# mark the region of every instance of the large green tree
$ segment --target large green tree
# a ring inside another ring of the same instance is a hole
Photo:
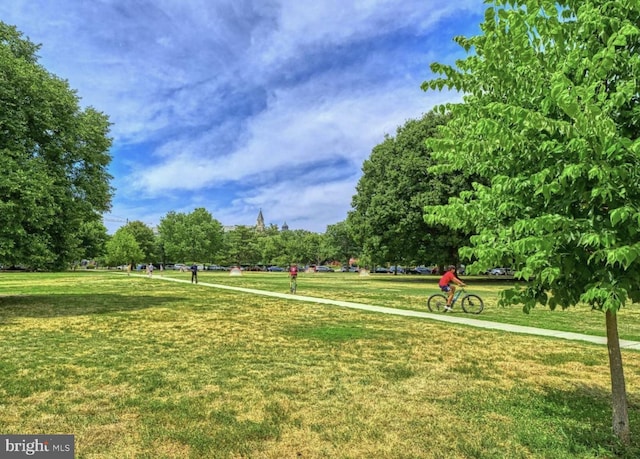
[[[293,263],[305,264],[311,262],[315,262],[315,248],[311,242],[312,235],[316,236],[319,240],[319,235],[305,230],[291,230],[293,231],[272,232],[272,233],[259,238],[263,263],[269,265],[287,266]]]
[[[212,260],[222,248],[223,242],[223,231],[222,226],[205,208],[198,208],[188,214],[171,211],[162,219],[158,227],[158,231],[163,253],[170,261],[207,262]]]
[[[267,236],[259,235],[254,227],[241,225],[236,227],[232,230],[224,233],[223,246],[220,256],[222,263],[229,265],[253,265],[261,263],[266,263],[267,261],[263,260],[266,242],[271,237]]]
[[[323,237],[323,244],[327,249],[327,251],[332,259],[340,261],[343,265],[348,265],[351,258],[357,258],[359,255],[359,250],[346,221],[344,221],[332,225],[328,225]]]
[[[38,46],[25,39],[16,28],[0,22],[0,260],[5,264],[25,264],[35,268],[62,269],[78,256],[82,240],[80,229],[83,223],[100,221],[101,214],[109,209],[112,192],[107,166],[110,162],[109,122],[107,117],[91,108],[80,109],[78,96],[65,81],[46,71],[37,61]]]
[[[487,9],[480,35],[470,38],[458,37],[456,41],[471,53],[454,67],[435,63],[431,69],[441,76],[423,84],[423,89],[453,88],[466,94],[462,103],[444,106],[454,117],[441,131],[442,137],[428,141],[441,165],[437,171],[469,170],[491,181],[486,187],[480,185],[444,206],[427,207],[427,220],[460,229],[473,228],[477,234],[461,253],[468,258],[477,260],[469,269],[479,271],[495,265],[511,265],[517,269],[516,276],[528,281],[524,287],[508,290],[501,298],[502,304],[523,304],[526,312],[537,304],[565,308],[582,301],[605,314],[612,386],[613,430],[622,441],[630,441],[625,383],[617,327],[617,315],[623,307],[640,300],[640,52],[640,2],[625,0],[512,0],[495,2]]]
[[[133,264],[132,269],[135,268],[135,262],[145,260],[144,253],[133,235],[133,234],[124,227],[117,230],[113,236],[106,242],[106,258],[107,264],[111,266]]]
[[[430,150],[423,141],[437,133],[437,127],[447,122],[448,116],[431,112],[416,120],[410,120],[397,129],[396,137],[387,136],[383,142],[375,147],[370,156],[363,164],[363,174],[357,185],[347,223],[353,238],[363,250],[366,259],[375,264],[388,262],[395,263],[457,262],[457,248],[467,240],[464,232],[454,232],[441,225],[425,223],[423,216],[424,205],[445,204],[449,198],[470,187],[469,175],[465,170],[449,174],[428,172],[428,168],[434,164]]]
[[[136,260],[143,261],[146,263],[153,263],[159,261],[158,246],[153,229],[141,221],[135,221],[129,222],[120,229],[127,232],[133,236],[137,243],[142,253],[142,260],[136,257]]]
[[[76,259],[93,259],[101,257],[105,253],[106,247],[105,245],[108,239],[107,229],[101,221],[90,220],[82,223],[79,228],[79,236],[80,240],[79,253]]]
[[[318,264],[325,260],[329,255],[327,250],[322,247],[322,243],[324,239],[324,235],[305,230],[297,229],[297,230],[282,232],[280,236],[283,244],[283,264],[289,264],[293,262],[300,264],[308,264],[313,263]]]

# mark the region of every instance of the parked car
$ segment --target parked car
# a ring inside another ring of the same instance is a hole
[[[376,267],[374,272],[377,273],[389,273],[389,270],[387,268],[379,266],[380,267]]]
[[[389,273],[396,273],[401,274],[405,273],[405,271],[403,267],[399,266],[392,266],[388,269]]]
[[[508,270],[506,269],[508,268],[494,268],[489,271],[490,276],[491,275],[507,275]]]
[[[342,266],[341,271],[342,272],[358,272],[358,267],[354,266]]]
[[[408,270],[407,273],[416,275],[431,274],[432,272],[433,271],[429,268],[421,266],[419,266]]]
[[[316,266],[315,270],[317,271],[315,272],[335,272],[333,269],[327,266]]]
[[[267,268],[267,271],[272,272],[281,272],[285,271],[285,269],[281,267],[277,266],[271,266]]]
[[[174,270],[185,271],[190,271],[191,269],[192,264],[186,264],[178,263],[180,264],[175,264],[173,268]],[[196,266],[198,271],[203,271],[205,270],[205,266],[203,264],[195,263]]]
[[[249,271],[256,272],[267,271],[267,269],[265,266],[257,265],[243,265],[240,267],[242,271]]]
[[[9,271],[26,271],[29,269],[25,266],[21,265],[10,265],[12,266],[3,267],[3,271],[5,269]]]
[[[355,266],[349,266],[351,267],[345,266],[344,265],[341,269],[341,272],[359,272],[359,268]]]
[[[213,271],[226,271],[227,269],[227,268],[217,265],[208,265],[206,268],[206,270]]]

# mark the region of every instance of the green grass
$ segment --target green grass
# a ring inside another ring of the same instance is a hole
[[[556,458],[639,457],[640,449],[639,383],[640,352],[623,351],[629,399],[633,444],[625,450],[611,436],[607,350],[600,346],[482,330],[414,318],[398,317],[139,277],[96,272],[55,274],[0,274],[0,353],[0,430],[4,433],[74,433],[78,458],[375,458]],[[332,295],[337,290],[350,301],[371,297],[374,304],[400,306],[406,298],[421,298],[434,288],[427,283],[356,278],[330,274],[325,277],[306,275],[299,280],[300,294]],[[287,292],[287,275],[209,276],[203,272],[200,282],[226,282]]]
[[[440,292],[437,286],[438,276],[421,276],[378,274],[362,277],[355,273],[300,273],[298,281],[298,294],[308,296],[364,303],[397,308],[427,311],[426,302],[429,295]],[[530,314],[524,314],[520,306],[504,307],[497,306],[499,291],[513,285],[513,281],[500,278],[468,277],[464,280],[468,284],[467,291],[482,296],[486,309],[479,315],[467,315],[463,313],[458,302],[454,313],[477,319],[600,336],[605,336],[605,318],[603,313],[591,310],[588,305],[580,305],[563,310],[559,308],[554,311],[540,306],[533,309]],[[226,285],[275,291],[284,293],[288,292],[288,278],[286,273],[261,273],[249,272],[237,277],[225,273],[213,272],[200,273],[200,281]],[[618,322],[620,337],[624,339],[640,341],[640,309],[637,304],[620,310]],[[182,274],[169,271],[165,276],[188,279],[188,274]]]

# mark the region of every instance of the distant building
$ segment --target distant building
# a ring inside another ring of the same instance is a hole
[[[257,218],[255,227],[254,227],[257,232],[264,232],[266,229],[266,227],[263,214],[260,208]],[[223,232],[227,232],[236,230],[240,225],[228,225],[223,227]],[[281,231],[288,231],[289,227],[285,221],[281,228]],[[275,227],[275,224],[270,227]]]
[[[257,218],[256,229],[259,232],[264,232],[265,230],[265,226],[264,219],[261,208],[260,210]]]

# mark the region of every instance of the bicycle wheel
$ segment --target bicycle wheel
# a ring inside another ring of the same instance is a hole
[[[295,279],[291,279],[290,286],[290,290],[292,294],[295,294],[296,292],[297,287],[297,283]]]
[[[477,295],[470,294],[463,297],[461,303],[462,309],[467,313],[476,314],[480,314],[484,307],[483,300]]]
[[[447,303],[447,297],[442,294],[435,294],[428,297],[427,303],[428,309],[432,312],[443,312]]]

